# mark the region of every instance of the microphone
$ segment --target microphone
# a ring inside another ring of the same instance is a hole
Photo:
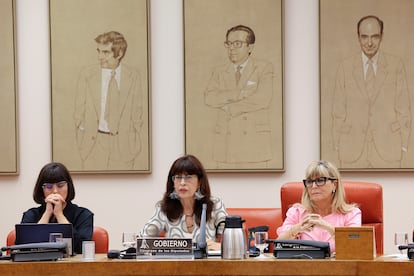
[[[414,249],[414,244],[409,244],[407,245],[399,245],[398,248],[399,250],[410,249]]]
[[[206,247],[207,249],[206,232],[206,214],[207,204],[203,203],[202,207],[202,211],[200,225],[200,234],[198,240],[196,244],[196,248],[194,250],[194,258],[197,259],[207,258],[207,252]]]

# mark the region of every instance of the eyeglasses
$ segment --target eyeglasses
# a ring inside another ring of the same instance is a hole
[[[184,180],[184,182],[191,182],[198,176],[194,175],[175,175],[173,176],[172,177],[172,181],[175,182],[182,182],[180,181]]]
[[[232,46],[235,48],[240,48],[242,47],[244,43],[248,44],[248,42],[236,40],[237,41],[226,41],[225,40],[224,45],[226,48],[230,48]]]
[[[51,190],[55,187],[57,187],[57,189],[61,189],[67,185],[67,182],[65,181],[59,181],[61,182],[53,183],[46,183],[42,184],[42,188],[47,190]]]
[[[312,179],[305,179],[303,180],[304,186],[308,188],[308,187],[312,187],[314,182],[318,187],[324,186],[326,184],[326,180],[330,180],[332,181],[336,180],[335,178],[327,177],[318,177],[320,178]]]

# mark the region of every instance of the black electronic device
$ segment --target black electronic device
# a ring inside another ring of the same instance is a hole
[[[330,257],[330,246],[328,242],[324,242],[307,240],[269,240],[274,243],[274,256],[279,259],[322,259]]]
[[[200,223],[200,234],[194,250],[193,249],[195,259],[200,259],[207,258],[207,251],[206,230],[206,214],[207,204],[203,203],[202,207],[202,211]]]
[[[407,245],[400,245],[399,244],[398,249],[401,250],[407,249],[407,255],[408,259],[413,260],[414,258],[414,244],[409,244]]]
[[[109,250],[107,253],[107,257],[110,259],[136,259],[137,257],[137,253],[136,248],[132,247],[129,248],[124,250]]]
[[[30,223],[23,223],[21,224],[16,224],[15,227],[16,238],[15,243],[17,245],[32,243],[42,243],[49,242],[49,237],[50,233],[62,233],[63,241],[67,243],[69,255],[74,255],[75,253],[73,249],[73,225],[69,223],[48,223],[44,224]]]
[[[118,259],[120,258],[120,254],[121,254],[120,250],[109,250],[107,253],[107,257],[110,259]]]
[[[64,242],[43,242],[39,243],[30,243],[18,245],[8,246],[1,249],[3,251],[10,250],[10,256],[12,260],[16,262],[35,261],[53,261],[64,258],[66,252],[67,244]]]

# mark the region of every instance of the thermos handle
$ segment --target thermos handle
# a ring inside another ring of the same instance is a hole
[[[221,238],[223,233],[223,230],[220,234],[218,231],[220,227],[220,225],[225,223],[225,221],[220,221],[217,225],[215,229],[215,232],[216,242],[221,242]]]

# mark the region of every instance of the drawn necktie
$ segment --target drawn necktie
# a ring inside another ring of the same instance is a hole
[[[106,101],[105,114],[105,119],[108,124],[109,131],[113,134],[116,134],[118,130],[118,120],[119,122],[118,116],[119,110],[118,112],[119,104],[119,92],[115,77],[115,71],[111,71],[111,77],[108,86],[107,97]]]
[[[236,83],[237,85],[241,77],[241,68],[243,68],[239,65],[238,67],[237,65],[237,69],[235,75],[236,79]]]
[[[365,86],[369,96],[372,97],[374,93],[375,76],[373,68],[373,62],[370,58],[368,61],[368,68],[366,74],[365,82]]]

